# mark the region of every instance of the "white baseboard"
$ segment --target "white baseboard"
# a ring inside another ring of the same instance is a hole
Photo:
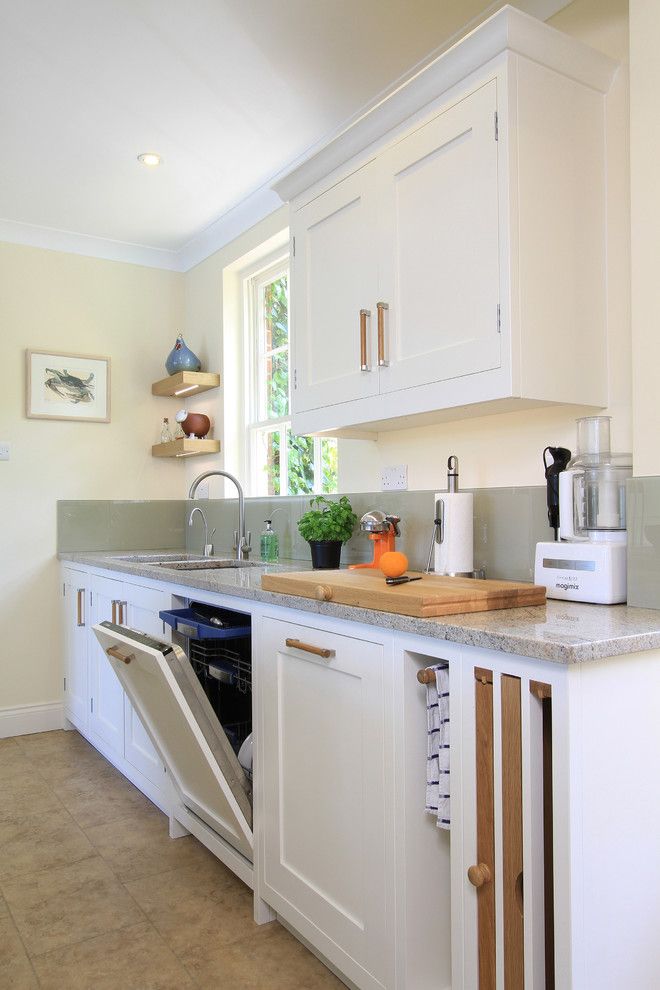
[[[62,703],[54,702],[54,703],[35,705],[27,705],[14,708],[0,708],[0,738],[22,735],[64,728],[64,712]]]

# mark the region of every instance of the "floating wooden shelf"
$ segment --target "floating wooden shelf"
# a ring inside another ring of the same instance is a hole
[[[211,439],[198,439],[182,438],[166,443],[162,443],[152,446],[152,455],[156,457],[185,457],[206,454],[218,453],[220,450],[220,441]]]
[[[220,374],[201,372],[182,371],[152,384],[152,394],[156,396],[172,397],[177,396],[190,396],[218,387],[220,383]]]

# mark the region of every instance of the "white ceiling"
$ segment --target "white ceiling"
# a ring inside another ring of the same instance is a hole
[[[123,0],[0,0],[0,224],[7,239],[42,241],[45,228],[156,249],[166,265],[207,228],[377,96],[388,85],[448,39],[487,7],[482,0]],[[137,153],[153,149],[163,156],[163,166],[151,171],[136,162]],[[538,0],[522,0],[516,6],[559,9],[567,3]]]

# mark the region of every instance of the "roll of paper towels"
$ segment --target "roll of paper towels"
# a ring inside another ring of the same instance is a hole
[[[437,574],[454,574],[471,572],[473,568],[473,493],[460,491],[437,493],[435,497],[442,521],[441,533],[443,542],[435,542],[434,569]]]

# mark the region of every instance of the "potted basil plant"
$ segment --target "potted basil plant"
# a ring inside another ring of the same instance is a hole
[[[347,496],[342,496],[336,501],[326,499],[322,494],[310,499],[310,509],[298,520],[298,529],[303,538],[309,542],[312,558],[313,569],[339,569],[342,546],[352,535],[357,519]]]

